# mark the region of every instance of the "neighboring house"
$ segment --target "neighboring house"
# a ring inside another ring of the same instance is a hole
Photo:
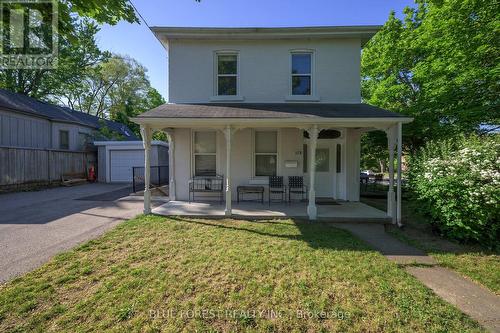
[[[317,219],[316,196],[348,201],[359,201],[360,153],[360,137],[365,131],[382,130],[388,132],[391,162],[397,142],[399,160],[401,155],[401,125],[413,120],[402,115],[361,103],[360,53],[363,46],[378,30],[379,26],[354,26],[348,27],[270,28],[180,28],[156,27],[151,29],[168,51],[168,103],[140,115],[133,120],[140,125],[145,146],[149,148],[152,130],[165,130],[170,137],[170,196],[172,200],[188,200],[190,179],[224,175],[225,214],[232,215],[231,201],[235,199],[238,185],[266,184],[270,176],[290,176],[303,176],[308,188],[308,200],[307,213],[310,219]],[[391,167],[388,215],[400,221],[400,203],[396,204],[394,190],[394,171]],[[150,211],[149,190],[145,190],[145,213]]]
[[[126,125],[114,121],[104,120],[92,115],[37,100],[33,98],[6,90],[0,88],[0,146],[7,147],[50,149],[77,151],[85,150],[89,144],[92,144],[93,138],[98,130],[104,125],[127,140],[139,140]]]

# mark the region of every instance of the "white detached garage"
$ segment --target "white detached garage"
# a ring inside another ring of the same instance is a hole
[[[107,183],[114,182],[132,183],[132,167],[144,167],[144,150],[142,141],[97,141],[93,143],[98,147],[98,181]],[[168,166],[168,143],[161,141],[153,141],[151,147],[151,166]]]

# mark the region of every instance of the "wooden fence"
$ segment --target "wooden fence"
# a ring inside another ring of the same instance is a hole
[[[96,152],[77,152],[58,150],[30,148],[6,147],[0,147],[0,188],[28,184],[38,184],[60,182],[62,174],[75,173],[82,173],[87,174],[88,168],[92,165],[97,166]]]

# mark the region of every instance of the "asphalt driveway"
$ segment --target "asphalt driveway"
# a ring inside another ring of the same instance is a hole
[[[101,184],[87,184],[73,187],[62,187],[33,192],[23,192],[0,195],[0,282],[8,280],[18,275],[34,269],[59,252],[69,249],[82,242],[97,237],[123,220],[131,218],[141,213],[143,208],[142,196],[128,196],[130,190],[123,185]]]

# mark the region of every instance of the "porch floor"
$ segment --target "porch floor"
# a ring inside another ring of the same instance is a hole
[[[360,202],[342,202],[335,205],[316,205],[318,220],[332,222],[354,222],[363,223],[367,222],[380,223],[390,223],[391,219],[387,217],[386,212],[377,209]],[[253,219],[284,218],[291,218],[308,219],[307,212],[307,203],[303,202],[283,203],[272,203],[269,207],[269,203],[249,202],[232,202],[232,209],[233,217]],[[224,211],[225,205],[218,202],[200,202],[170,201],[153,209],[154,214],[169,216],[180,216],[221,218],[225,216]]]

